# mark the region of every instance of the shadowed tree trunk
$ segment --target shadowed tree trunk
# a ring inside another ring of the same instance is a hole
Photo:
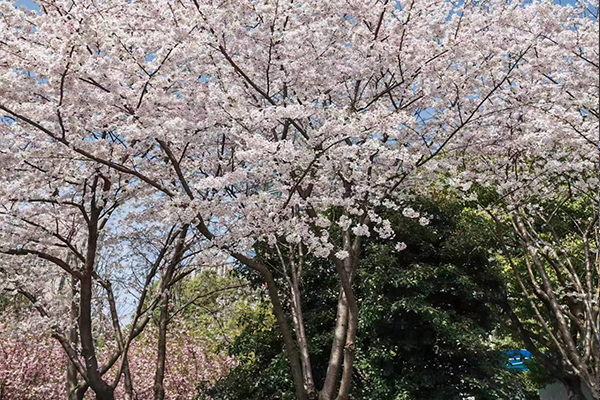
[[[586,398],[581,387],[581,379],[575,376],[564,378],[563,382],[567,390],[567,400],[586,400]]]
[[[159,307],[160,313],[158,327],[158,340],[157,347],[158,351],[154,383],[154,400],[163,400],[165,396],[164,379],[166,367],[167,349],[167,335],[169,319],[169,307],[172,281],[177,267],[181,261],[186,248],[185,242],[189,225],[185,225],[181,232],[180,237],[175,249],[175,253],[173,258],[167,267],[161,282],[161,290],[162,294]]]

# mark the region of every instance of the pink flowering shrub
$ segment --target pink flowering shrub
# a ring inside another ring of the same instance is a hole
[[[64,398],[66,365],[65,355],[58,342],[50,338],[40,338],[32,335],[20,336],[11,335],[6,327],[0,324],[0,400],[47,400]]]
[[[190,335],[186,329],[178,327],[173,327],[168,334],[167,345],[168,356],[165,380],[166,400],[194,400],[200,396],[200,387],[206,387],[215,383],[217,379],[225,375],[233,363],[232,359],[219,355],[211,354],[206,350],[206,346],[200,338]],[[130,350],[129,361],[135,395],[139,400],[152,398],[156,356],[157,352],[155,346],[157,333],[155,327],[149,326],[141,339],[136,341]],[[115,392],[116,399],[125,399],[123,378]]]
[[[0,324],[0,400],[51,400],[65,398],[66,355],[56,340],[30,335],[18,337],[11,334],[9,329]],[[166,400],[193,400],[200,396],[200,387],[206,387],[215,383],[218,378],[226,374],[234,360],[219,355],[209,354],[203,341],[199,338],[188,335],[185,329],[175,328],[169,333],[168,344],[168,357],[167,372],[165,378]],[[136,400],[152,399],[156,354],[156,330],[149,326],[141,338],[133,343],[129,355],[129,360]],[[126,399],[122,378],[115,392],[115,399]],[[107,345],[104,355],[111,353],[113,343]],[[88,391],[86,399],[94,400],[93,392]]]

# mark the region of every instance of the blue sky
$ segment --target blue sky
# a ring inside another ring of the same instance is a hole
[[[38,4],[31,0],[17,0],[15,3],[16,6],[24,6],[24,7],[38,11],[40,10],[40,8]]]

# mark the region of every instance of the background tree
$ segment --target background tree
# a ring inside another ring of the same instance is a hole
[[[518,394],[537,400],[537,392],[523,374],[505,370],[509,357],[502,351],[504,342],[498,335],[505,318],[500,307],[504,283],[501,269],[490,261],[490,253],[496,245],[489,221],[475,210],[464,207],[461,203],[439,194],[432,200],[422,200],[416,207],[420,212],[435,215],[428,227],[397,213],[387,213],[398,238],[405,240],[406,248],[399,252],[387,241],[370,237],[365,243],[365,253],[356,278],[357,295],[362,298],[357,341],[357,358],[353,373],[356,384],[351,395],[357,399],[461,399],[469,395],[482,399],[505,399]],[[249,321],[243,321],[247,325],[229,350],[239,363],[211,391],[215,399],[295,399],[289,376],[281,372],[287,363],[273,321],[260,315]],[[337,281],[327,273],[328,264],[312,257],[308,262],[304,283],[301,289],[306,302],[304,312],[307,331],[314,354],[313,363],[317,385],[326,375],[331,326],[336,322],[331,306],[337,302]],[[292,299],[284,304],[292,308]]]
[[[461,192],[489,216],[494,225],[503,256],[513,275],[509,295],[505,307],[512,320],[512,325],[528,348],[554,377],[568,386],[570,399],[582,399],[582,385],[595,397],[600,397],[598,359],[599,293],[598,226],[598,155],[599,103],[598,2],[580,3],[576,9],[580,14],[570,14],[572,8],[554,8],[560,17],[538,20],[530,14],[532,24],[522,29],[537,30],[539,24],[554,25],[554,32],[544,35],[544,39],[557,43],[562,41],[570,56],[561,58],[551,65],[544,60],[548,49],[534,44],[535,61],[530,66],[530,80],[537,82],[544,93],[535,98],[508,91],[504,100],[511,109],[511,118],[498,122],[489,136],[467,133],[457,138],[452,148],[463,155],[444,164],[448,169],[447,183]],[[526,7],[522,10],[526,14],[533,10]]]
[[[510,273],[509,296],[504,306],[510,318],[509,326],[530,351],[537,356],[547,372],[553,379],[562,382],[568,389],[570,399],[585,399],[585,392],[596,395],[598,382],[598,339],[596,335],[598,324],[598,235],[597,230],[598,206],[586,195],[563,199],[562,203],[546,202],[513,212],[500,218],[490,212],[497,227],[497,234],[502,245],[502,260]]]
[[[148,309],[142,308],[150,286],[163,264],[172,275],[179,270],[180,262],[178,249],[173,250],[174,241],[183,231],[177,224],[173,226],[141,220],[140,208],[133,210],[138,200],[127,192],[128,181],[122,174],[79,163],[73,158],[57,155],[49,156],[44,142],[36,144],[33,137],[15,137],[8,135],[5,142],[12,152],[1,153],[5,162],[1,167],[3,188],[1,195],[0,218],[4,227],[1,234],[0,263],[1,291],[28,299],[45,323],[45,327],[64,349],[70,362],[68,378],[69,396],[74,399],[81,399],[89,386],[99,399],[112,398],[114,390],[123,374],[129,396],[133,394],[126,356],[129,345],[148,323],[150,312],[157,304],[157,299],[150,300]],[[120,323],[112,281],[116,276],[112,273],[124,272],[115,263],[139,262],[143,282],[130,331],[124,334]],[[119,346],[103,365],[100,361],[98,338],[106,336],[116,337]],[[149,249],[154,243],[140,243],[146,239],[140,230],[155,228],[153,239],[157,247],[153,251]],[[135,240],[148,251],[141,257],[130,248],[129,254],[124,247]],[[110,384],[102,376],[118,362],[118,372]],[[172,283],[170,279],[159,293],[159,297],[169,290]],[[145,210],[144,217],[150,217],[152,210]],[[120,207],[130,209],[120,212]]]

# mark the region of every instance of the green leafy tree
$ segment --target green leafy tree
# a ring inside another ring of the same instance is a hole
[[[367,239],[364,244],[364,254],[356,280],[357,293],[361,303],[354,373],[355,385],[352,395],[354,399],[391,400],[408,399],[412,400],[463,399],[467,394],[481,400],[506,399],[518,394],[529,399],[537,398],[523,373],[506,370],[507,357],[490,337],[504,320],[499,305],[503,297],[503,278],[501,272],[490,261],[490,250],[495,247],[488,220],[484,216],[446,199],[438,198],[433,201],[421,201],[418,208],[421,212],[434,216],[429,226],[422,226],[416,221],[398,214],[387,215],[393,223],[397,238],[405,242],[407,248],[399,252],[391,244],[380,239]],[[214,389],[213,396],[217,399],[294,399],[293,388],[278,332],[272,318],[268,318],[268,306],[256,318],[244,321],[244,328],[229,350],[240,362]],[[303,279],[303,308],[316,382],[321,382],[325,376],[331,341],[330,328],[335,322],[335,308],[339,289],[326,264],[316,259],[310,259]]]

